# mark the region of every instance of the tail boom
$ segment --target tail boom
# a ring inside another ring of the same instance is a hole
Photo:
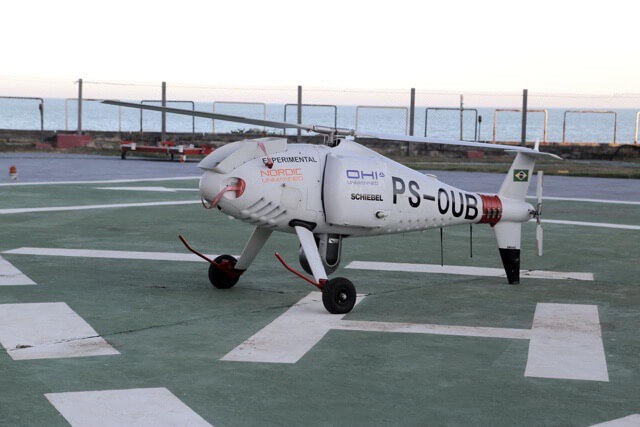
[[[526,197],[535,162],[535,157],[526,153],[518,152],[496,196],[481,195],[483,203],[483,215],[479,222],[488,223],[493,227],[496,237],[501,258],[509,284],[519,284],[520,274],[521,225],[530,219],[535,209],[526,201]]]

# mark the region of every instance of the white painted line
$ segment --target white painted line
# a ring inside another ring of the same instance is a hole
[[[221,360],[230,361],[273,363],[296,363],[308,352],[331,330],[344,330],[370,332],[427,334],[514,339],[530,339],[528,358],[525,375],[533,377],[609,381],[596,306],[564,304],[537,304],[532,330],[524,329],[422,324],[343,320],[344,315],[335,316],[326,312],[321,302],[322,293],[313,291],[268,325],[224,356]],[[365,297],[360,296],[357,304]]]
[[[36,283],[24,274],[18,269],[6,260],[0,256],[0,286],[19,285],[35,285]]]
[[[446,265],[445,266],[429,264],[396,263],[386,262],[353,261],[344,268],[383,271],[394,271],[424,273],[451,274],[492,277],[506,277],[505,270],[498,268]],[[570,279],[588,281],[594,280],[593,273],[575,272],[562,272],[538,270],[521,270],[521,278],[548,279]]]
[[[446,325],[426,324],[399,323],[389,322],[355,321],[345,320],[339,323],[335,329],[374,332],[409,333],[459,336],[476,337],[504,338],[509,339],[530,339],[530,330],[522,329],[485,327],[457,326]]]
[[[93,391],[57,393],[46,393],[46,397],[50,402],[73,427],[114,426],[212,426],[186,405],[166,388],[141,388],[136,389]]]
[[[202,203],[199,201],[186,200],[188,201],[171,201],[149,202],[130,203],[112,204],[85,205],[73,206],[42,207],[36,208],[16,208],[0,209],[0,214],[34,213],[35,212],[46,212],[69,211],[94,209],[117,208],[142,207],[178,205],[198,204]]]
[[[29,255],[52,256],[95,258],[128,259],[139,260],[181,261],[198,262],[205,262],[202,258],[190,253],[154,252],[125,251],[103,250],[75,249],[53,248],[43,248],[24,247],[5,251],[1,253]],[[214,254],[206,255],[212,259],[218,256]]]
[[[602,338],[597,306],[591,305],[537,303],[532,329],[525,376],[534,377],[602,381],[609,381],[606,360]]]
[[[231,361],[275,363],[296,363],[309,351],[331,330],[347,330],[371,332],[413,333],[481,337],[528,339],[530,335],[530,330],[503,328],[456,326],[425,324],[397,323],[342,320],[345,315],[334,315],[327,313],[322,304],[322,293],[312,292],[271,323],[227,354],[220,360]],[[358,304],[365,297],[361,296],[357,301]]]
[[[628,416],[597,424],[591,427],[636,427],[640,426],[640,414],[633,414]]]
[[[17,360],[79,357],[120,354],[112,347],[86,322],[63,302],[53,303],[0,304],[0,342],[12,359]]]
[[[636,230],[640,230],[640,225],[617,224],[611,223],[590,222],[578,221],[561,220],[551,219],[543,219],[542,222],[545,223],[572,225],[585,226],[605,228],[622,229]],[[530,221],[534,222],[535,220]]]
[[[584,202],[596,203],[617,204],[640,205],[640,201],[634,201],[612,200],[602,199],[580,198],[559,197],[549,196],[544,196],[542,201],[547,200],[569,201]],[[537,199],[537,196],[527,196],[528,199]]]
[[[132,191],[163,192],[194,191],[200,191],[196,188],[174,188],[158,186],[148,186],[146,187],[94,187],[95,189],[104,190]]]
[[[41,185],[57,185],[80,184],[92,184],[115,183],[151,182],[164,181],[191,180],[199,179],[201,176],[187,176],[183,177],[152,178],[119,179],[105,180],[91,180],[69,181],[58,181],[36,182],[22,182],[0,183],[0,186],[18,186]]]
[[[322,304],[322,294],[318,292],[312,292],[271,323],[227,354],[220,360],[231,361],[280,363],[295,363],[317,344],[331,329],[335,329],[344,315],[334,315],[327,312]],[[360,302],[362,298],[357,298],[356,305]]]

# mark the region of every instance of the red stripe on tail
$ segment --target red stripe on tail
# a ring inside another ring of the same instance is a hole
[[[480,194],[483,204],[483,213],[479,223],[487,223],[493,226],[500,221],[503,211],[502,203],[500,198],[496,195],[486,195]]]

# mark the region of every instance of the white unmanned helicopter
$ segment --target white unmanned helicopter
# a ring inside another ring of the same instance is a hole
[[[509,284],[519,283],[520,263],[521,223],[537,218],[538,255],[542,255],[541,201],[542,197],[542,176],[540,171],[537,182],[538,203],[536,209],[525,200],[536,157],[544,155],[560,159],[557,155],[538,151],[538,142],[533,149],[523,147],[364,132],[319,126],[311,126],[188,110],[115,101],[103,101],[107,104],[284,129],[293,128],[325,135],[325,145],[289,144],[286,138],[268,137],[232,142],[216,150],[201,161],[198,166],[205,171],[198,183],[203,204],[208,209],[216,207],[224,213],[253,225],[255,229],[238,259],[230,255],[221,255],[212,260],[189,246],[183,238],[178,236],[189,250],[210,262],[209,279],[215,288],[230,289],[249,266],[274,230],[297,234],[300,244],[300,264],[314,279],[308,277],[289,266],[276,251],[276,256],[287,269],[321,289],[324,307],[331,313],[342,314],[351,311],[356,301],[356,288],[347,278],[327,278],[340,264],[342,238],[408,232],[463,224],[486,223],[494,228],[501,257]],[[431,176],[415,171],[353,141],[356,136],[392,141],[454,145],[486,149],[498,149],[516,153],[515,159],[497,194],[481,194],[465,191],[446,184]]]

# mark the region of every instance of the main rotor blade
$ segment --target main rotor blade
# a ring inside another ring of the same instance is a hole
[[[215,113],[149,105],[111,100],[104,100],[104,104],[161,112],[206,118],[261,126],[282,129],[298,129],[311,132],[336,136],[353,136],[399,142],[431,143],[436,144],[464,146],[482,149],[497,149],[512,152],[521,152],[536,156],[548,156],[562,160],[560,156],[550,153],[542,152],[525,147],[455,140],[446,140],[423,137],[365,132],[359,132],[349,129],[344,129],[321,126],[312,126],[292,123],[258,119]]]
[[[110,100],[106,100],[101,103],[112,105],[154,111],[191,116],[241,123],[274,128],[286,129],[290,128],[314,132],[314,126],[299,125],[294,123],[281,122],[236,116],[223,114],[189,110],[184,109],[158,106]]]
[[[562,158],[552,153],[542,152],[525,147],[490,143],[485,143],[457,140],[448,140],[426,137],[399,135],[370,132],[355,132],[356,137],[371,138],[390,141],[407,142],[435,144],[463,146],[484,149],[497,149],[512,152],[521,152],[536,156],[548,156],[562,160]]]

